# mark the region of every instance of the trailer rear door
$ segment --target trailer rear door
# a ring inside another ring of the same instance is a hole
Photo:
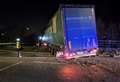
[[[91,48],[97,48],[97,43],[96,28],[95,19],[94,8],[90,8],[86,7],[86,8],[77,7],[71,6],[73,7],[63,7],[62,10],[64,26],[64,30],[65,44],[66,49],[70,49],[68,50],[73,51],[79,50]]]

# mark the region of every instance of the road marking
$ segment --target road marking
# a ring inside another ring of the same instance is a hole
[[[32,61],[35,63],[47,64],[65,64],[67,63],[62,63],[56,62],[52,62],[40,61]]]
[[[14,64],[10,65],[0,69],[0,71],[3,71],[8,69],[12,67],[21,63],[23,62],[21,61],[19,62],[18,62]]]

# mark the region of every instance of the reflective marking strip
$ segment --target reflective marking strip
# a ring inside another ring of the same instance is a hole
[[[0,69],[0,71],[3,71],[8,69],[12,67],[21,63],[23,62],[21,61],[19,62],[18,62],[14,64],[10,65]]]

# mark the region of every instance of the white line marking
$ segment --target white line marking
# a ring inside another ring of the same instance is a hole
[[[12,67],[21,63],[23,62],[21,61],[19,62],[18,62],[14,64],[10,65],[0,69],[0,71],[3,71],[8,69]]]

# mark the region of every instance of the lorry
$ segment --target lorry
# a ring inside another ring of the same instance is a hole
[[[42,40],[47,42],[50,45],[52,54],[55,54],[56,56],[56,58],[63,58],[68,59],[80,57],[89,56],[95,56],[97,52],[98,48],[97,35],[96,29],[95,12],[95,7],[92,5],[72,5],[66,4],[68,5],[63,4],[65,5],[60,5],[60,7],[59,8],[50,21],[48,26],[49,26],[45,31],[45,33],[43,37],[42,36]]]

